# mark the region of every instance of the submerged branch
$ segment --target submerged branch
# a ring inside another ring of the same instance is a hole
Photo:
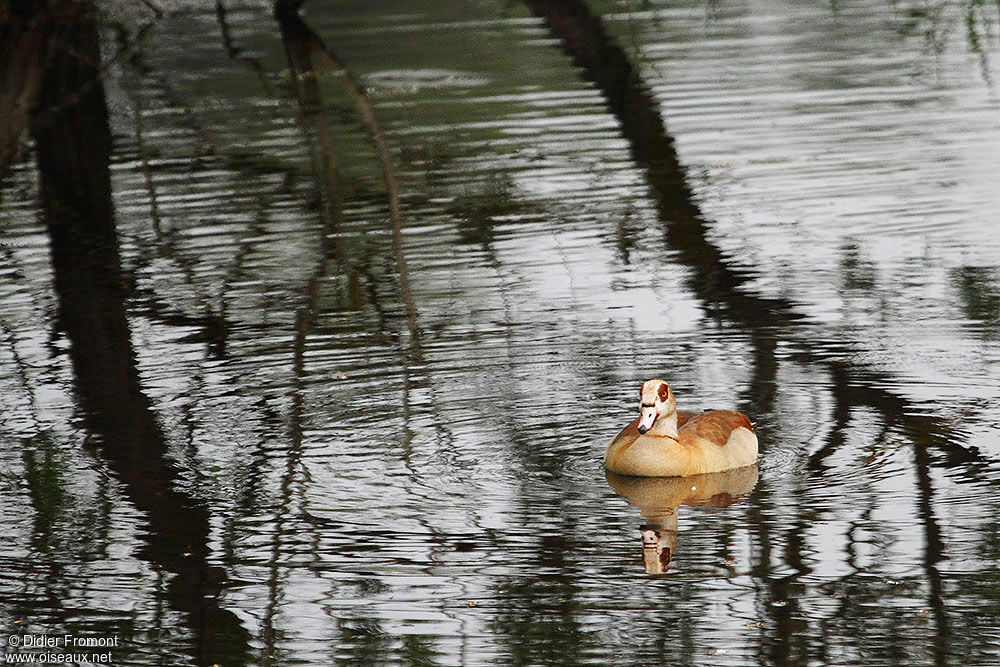
[[[182,613],[191,634],[186,650],[198,664],[210,664],[226,658],[245,659],[250,638],[237,617],[219,606],[218,594],[225,574],[210,563],[208,506],[183,488],[186,472],[172,460],[149,398],[143,391],[132,344],[111,194],[110,161],[112,141],[107,104],[100,76],[98,23],[93,3],[66,1],[45,9],[58,14],[46,37],[53,44],[41,75],[37,113],[32,115],[30,127],[35,144],[42,214],[49,234],[59,325],[68,340],[76,393],[86,429],[100,447],[95,454],[120,481],[126,498],[146,520],[141,556],[155,568],[173,574],[162,594],[171,607]]]
[[[362,85],[354,75],[301,19],[296,12],[301,2],[278,2],[275,12],[284,34],[291,41],[325,64],[331,71],[340,75],[345,88],[356,104],[366,128],[374,143],[388,197],[391,226],[392,249],[400,285],[401,296],[406,310],[408,328],[413,342],[419,342],[416,305],[411,291],[409,273],[403,248],[402,221],[398,183],[396,177],[393,157],[376,115],[374,107]],[[414,344],[412,349],[419,350],[418,345]]]

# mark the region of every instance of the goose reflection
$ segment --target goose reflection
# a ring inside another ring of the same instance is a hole
[[[646,572],[650,574],[658,574],[666,572],[677,543],[678,521],[677,516],[679,505],[693,505],[723,507],[731,505],[739,501],[755,487],[758,475],[757,466],[753,465],[729,471],[683,477],[640,477],[628,476],[606,471],[607,481],[613,490],[639,509],[646,522],[640,527],[643,547],[643,560]]]

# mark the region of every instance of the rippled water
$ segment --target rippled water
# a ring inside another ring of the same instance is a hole
[[[104,360],[99,333],[74,334],[80,309],[54,269],[38,168],[30,154],[6,173],[0,192],[0,435],[0,502],[8,526],[0,550],[0,633],[121,638],[114,664],[949,664],[990,664],[1000,652],[998,500],[1000,265],[996,9],[978,4],[800,3],[593,3],[594,21],[554,14],[541,3],[342,4],[335,13],[307,3],[306,23],[362,84],[394,154],[402,219],[401,254],[394,246],[386,188],[356,100],[313,50],[322,113],[304,103],[267,5],[122,17],[126,47],[105,34],[103,80],[112,130],[111,191],[121,256],[125,333]],[[755,419],[763,452],[757,469],[682,481],[608,477],[600,465],[606,443],[635,414],[639,384],[654,375],[667,377],[682,408],[735,407]]]

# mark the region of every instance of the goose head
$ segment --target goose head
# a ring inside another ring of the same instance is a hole
[[[662,530],[652,525],[645,525],[640,528],[642,534],[644,566],[647,574],[662,574],[667,572],[673,551],[676,546],[677,536],[676,528]]]
[[[637,429],[640,434],[644,434],[651,429],[658,418],[668,416],[676,412],[676,405],[674,396],[669,386],[665,381],[658,379],[647,380],[642,386],[641,393],[640,417]]]

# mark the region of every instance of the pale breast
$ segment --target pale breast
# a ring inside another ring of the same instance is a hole
[[[711,411],[702,413],[683,413],[682,427],[678,431],[678,438],[640,434],[637,428],[638,418],[626,426],[611,442],[605,456],[605,466],[611,471],[629,475],[660,476],[681,476],[726,470],[751,465],[757,459],[757,441],[752,424],[746,416],[736,411]]]

